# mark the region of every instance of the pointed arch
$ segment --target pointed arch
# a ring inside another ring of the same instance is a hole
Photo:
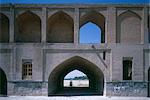
[[[127,11],[126,11],[121,14],[117,17],[117,34],[116,38],[117,38],[116,42],[119,43],[140,43],[141,41],[141,17],[137,14],[136,13],[129,10]]]
[[[48,19],[48,24],[47,28],[48,26],[47,37],[47,42],[52,43],[73,43],[74,37],[74,23],[72,18],[66,13],[62,11],[59,11],[55,13],[49,18]]]
[[[6,96],[7,94],[7,78],[5,73],[0,67],[0,96]]]
[[[0,43],[8,43],[9,41],[9,20],[7,16],[2,13],[0,13]]]
[[[80,28],[84,25],[89,22],[91,22],[97,25],[97,27],[98,25],[101,30],[101,43],[105,43],[105,17],[100,13],[96,11],[91,11],[87,13],[80,17]]]
[[[17,17],[16,22],[16,28],[15,41],[18,42],[40,42],[41,40],[41,20],[39,16],[30,11],[27,11],[23,13]]]
[[[100,27],[98,27],[95,23],[89,22],[87,23],[80,28],[80,36],[78,37],[80,37],[79,41],[81,42],[79,43],[101,43],[101,31]]]
[[[63,80],[66,75],[70,72],[76,69],[77,70],[81,71],[82,72],[88,76],[89,80],[89,85],[88,92],[90,89],[91,93],[92,94],[103,95],[104,81],[104,75],[102,71],[97,66],[91,62],[81,57],[77,56],[73,57],[65,61],[57,66],[50,74],[48,81],[48,94],[51,95],[56,95],[60,92],[58,91],[63,89]],[[76,91],[76,94],[74,95],[79,95],[80,91]],[[85,94],[89,95],[88,94],[85,90],[84,94]],[[66,93],[66,95],[69,95],[69,93]]]

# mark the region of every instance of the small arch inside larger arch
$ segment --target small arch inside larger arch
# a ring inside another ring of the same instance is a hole
[[[72,71],[68,73],[67,72],[67,76],[66,74],[64,78],[63,85],[65,87],[89,87],[89,79],[87,75],[81,71],[80,71],[76,69]]]

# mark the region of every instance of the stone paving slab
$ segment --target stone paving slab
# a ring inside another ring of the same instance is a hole
[[[70,96],[64,97],[66,96],[52,97],[38,96],[11,96],[9,97],[0,97],[0,100],[150,100],[150,98],[146,97],[111,97],[97,96],[72,96],[68,97]]]

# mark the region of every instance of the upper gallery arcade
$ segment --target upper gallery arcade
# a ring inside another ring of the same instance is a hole
[[[49,43],[76,43],[76,44],[80,43],[81,33],[80,34],[80,29],[85,26],[89,22],[97,26],[101,31],[99,36],[100,40],[99,43],[122,43],[141,44],[146,43],[149,41],[147,32],[149,28],[148,24],[150,15],[148,13],[148,7],[142,5],[138,5],[133,7],[129,5],[129,8],[126,8],[126,6],[118,5],[114,5],[110,6],[106,5],[95,6],[89,5],[80,6],[63,5],[57,6],[53,5],[47,6],[49,5],[37,5],[39,6],[33,5],[26,5],[28,6],[20,5],[14,5],[10,6],[6,5],[2,5],[0,13],[0,23],[1,27],[0,36],[0,42],[3,43],[38,43],[42,42]],[[94,36],[94,33],[90,33],[93,34]]]

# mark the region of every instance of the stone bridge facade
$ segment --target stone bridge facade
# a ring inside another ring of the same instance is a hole
[[[149,85],[150,77],[150,38],[150,16],[149,5],[143,4],[142,5],[136,4],[124,5],[126,4],[88,4],[80,5],[74,4],[59,4],[1,4],[0,7],[0,75],[0,95],[39,95],[44,96],[59,95],[63,95],[56,92],[63,88],[63,79],[67,73],[76,69],[81,71],[87,75],[89,79],[89,90],[93,92],[90,94],[85,91],[85,95],[94,95],[117,96],[150,96],[150,83]],[[101,39],[100,43],[82,44],[79,42],[80,38],[80,28],[89,22],[91,22],[97,25],[101,30]]]

